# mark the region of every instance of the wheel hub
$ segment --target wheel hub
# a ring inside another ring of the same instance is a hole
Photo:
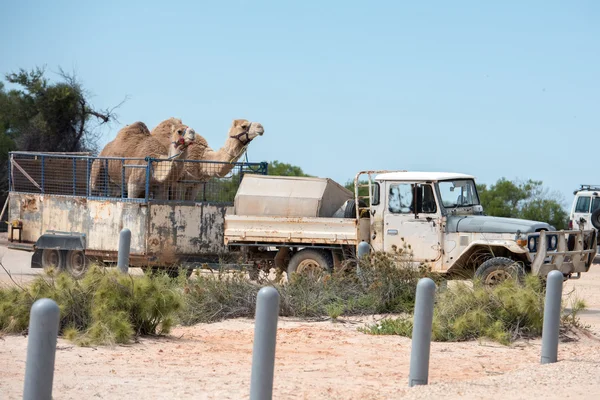
[[[59,266],[60,258],[58,252],[55,250],[52,251],[44,252],[43,256],[45,261],[44,264],[49,267],[53,267],[56,268]]]
[[[71,268],[74,272],[79,273],[83,271],[85,266],[85,262],[82,254],[80,253],[76,253],[72,256],[71,261]]]
[[[497,270],[492,272],[486,277],[485,282],[488,285],[494,285],[504,281],[508,279],[512,278],[512,276],[508,271],[504,270]]]
[[[297,268],[297,272],[300,273],[305,273],[309,275],[314,275],[317,273],[322,271],[323,269],[317,262],[313,260],[308,259],[300,262]]]

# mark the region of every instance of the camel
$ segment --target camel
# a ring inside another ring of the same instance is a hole
[[[146,178],[146,168],[133,167],[133,165],[147,166],[146,157],[165,160],[153,163],[153,171],[151,171],[151,186],[158,188],[155,197],[159,199],[166,199],[168,182],[177,180],[183,171],[183,163],[176,161],[188,158],[188,146],[194,142],[196,135],[193,129],[181,123],[181,121],[174,120],[162,127],[169,126],[169,143],[165,145],[155,137],[151,136],[150,131],[144,123],[139,121],[126,126],[119,131],[115,139],[107,144],[98,156],[105,157],[128,158],[124,163],[127,167],[123,169],[121,160],[108,160],[108,176],[112,184],[120,188],[123,172],[127,183],[128,198],[136,198],[145,197]],[[98,179],[104,172],[105,161],[98,159],[92,165],[90,179],[90,189],[92,193],[97,192],[99,184]]]
[[[171,185],[172,194],[177,200],[194,201],[204,182],[213,177],[225,177],[234,167],[233,163],[237,161],[245,152],[249,144],[255,137],[264,135],[264,127],[259,123],[241,119],[234,119],[228,133],[228,137],[223,146],[216,151],[211,148],[203,137],[196,135],[195,142],[188,147],[188,160],[208,161],[206,162],[185,162],[181,180],[195,182],[191,183],[178,182]],[[181,122],[181,120],[172,118],[161,123],[152,131],[152,135],[158,139],[164,144],[169,140],[162,124],[173,120]]]

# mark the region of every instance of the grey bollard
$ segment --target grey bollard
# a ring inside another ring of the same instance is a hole
[[[28,337],[27,354],[23,399],[26,400],[51,400],[54,370],[56,345],[60,318],[60,311],[58,306],[55,301],[47,298],[36,300],[31,308]]]
[[[369,243],[368,243],[363,240],[358,244],[357,253],[357,257],[358,259],[356,268],[356,272],[359,277],[362,277],[360,265],[360,260],[365,256],[370,253],[370,247]]]
[[[357,253],[358,259],[360,259],[364,256],[370,253],[370,244],[364,241],[361,241],[358,246]]]
[[[258,291],[255,324],[250,389],[250,400],[267,400],[272,398],[275,355],[277,323],[278,323],[279,303],[279,292],[273,287],[264,287]]]
[[[130,250],[131,236],[131,232],[128,228],[124,228],[120,233],[117,269],[118,267],[119,271],[125,274],[128,273],[129,260]]]
[[[557,361],[560,321],[563,280],[563,274],[557,270],[551,270],[547,276],[547,281],[545,301],[542,337],[541,364],[553,363]]]
[[[430,350],[432,331],[432,326],[434,303],[434,299],[436,286],[432,279],[428,278],[421,278],[417,284],[412,336],[412,343],[410,363],[409,382],[409,388],[418,385],[427,385],[428,381]]]

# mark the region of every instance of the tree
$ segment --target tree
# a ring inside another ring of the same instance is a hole
[[[485,184],[478,184],[477,187],[484,212],[488,215],[501,217],[520,218],[546,222],[558,229],[566,229],[568,214],[563,208],[560,196],[556,193],[551,193],[543,186],[543,181],[528,180],[524,182],[507,180],[503,177],[488,188]]]
[[[308,177],[312,176],[304,173],[301,167],[293,165],[287,163],[283,163],[276,160],[269,163],[268,168],[268,175],[281,176],[289,176]]]
[[[51,84],[44,76],[44,69],[36,68],[30,72],[20,68],[19,72],[6,74],[7,81],[20,87],[6,92],[3,85],[0,89],[0,105],[0,123],[1,133],[10,137],[15,143],[17,149],[21,151],[62,152],[78,152],[87,151],[96,154],[99,136],[99,127],[115,119],[113,109],[97,110],[90,104],[89,95],[82,87],[75,76],[60,70],[59,74],[61,81]]]
[[[107,124],[117,119],[113,111],[120,105],[111,109],[97,110],[91,105],[88,94],[74,75],[67,74],[61,69],[58,74],[60,78],[59,82],[51,83],[44,76],[45,70],[39,67],[28,71],[21,69],[15,73],[5,74],[6,81],[18,88],[7,91],[3,82],[0,83],[0,202],[4,204],[8,189],[8,153],[15,150],[45,152],[91,152],[94,156],[97,152],[100,126]]]

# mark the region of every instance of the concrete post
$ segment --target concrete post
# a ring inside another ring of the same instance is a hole
[[[255,322],[255,332],[254,337],[250,391],[250,400],[268,400],[272,399],[273,382],[277,328],[279,307],[279,292],[273,287],[264,287],[258,292]]]
[[[412,336],[412,343],[410,363],[409,384],[409,388],[418,385],[427,385],[428,381],[429,362],[432,331],[432,326],[434,303],[434,299],[436,286],[432,279],[428,278],[423,278],[418,281],[416,292],[416,298]]]
[[[31,307],[28,338],[27,355],[23,399],[26,400],[51,400],[54,370],[56,345],[60,318],[60,311],[58,306],[55,301],[47,298],[43,298],[36,301]]]
[[[128,273],[129,259],[130,254],[131,232],[128,228],[124,228],[120,233],[117,269],[118,267],[119,271],[125,274]]]
[[[563,274],[557,270],[551,270],[547,276],[547,281],[545,301],[542,339],[541,364],[553,363],[557,361],[560,321],[561,306],[563,282]]]

